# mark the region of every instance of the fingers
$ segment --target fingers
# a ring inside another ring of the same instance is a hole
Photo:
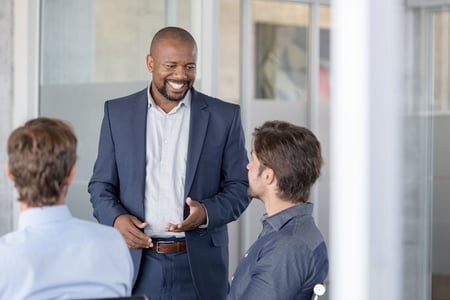
[[[190,213],[186,219],[182,223],[178,224],[174,224],[170,223],[166,225],[166,231],[171,232],[180,232],[192,230],[198,227],[198,226],[206,223],[206,212],[203,206],[200,202],[193,200],[189,197],[186,200],[187,205],[190,207]]]
[[[121,233],[125,240],[129,248],[148,248],[152,246],[151,238],[144,234],[141,230],[142,229],[147,226],[147,223],[141,221],[135,217],[128,214],[124,214],[117,217],[114,223],[114,227]]]
[[[165,228],[166,231],[169,232],[181,232],[186,230],[183,230],[182,225],[183,224],[176,224],[168,223]]]

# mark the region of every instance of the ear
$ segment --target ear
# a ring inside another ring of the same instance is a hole
[[[68,177],[65,180],[65,185],[69,186],[73,180],[75,175],[75,165],[73,165],[70,170],[69,173]]]
[[[14,177],[11,172],[10,168],[10,164],[8,159],[6,166],[6,172],[7,176],[9,179],[10,180],[13,182],[14,182]]]
[[[264,180],[268,185],[273,183],[276,179],[275,173],[274,172],[272,168],[266,167],[262,175]]]
[[[146,58],[148,72],[149,71],[151,74],[153,70],[153,59],[151,55],[149,53]]]

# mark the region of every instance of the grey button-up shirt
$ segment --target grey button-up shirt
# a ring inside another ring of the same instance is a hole
[[[326,244],[312,217],[313,203],[306,203],[294,206],[270,217],[264,215],[262,219],[263,229],[258,238],[241,260],[233,277],[227,300],[237,299],[254,300],[273,299],[286,300],[291,299],[310,300],[312,295],[314,285],[323,282],[328,274],[328,257]]]

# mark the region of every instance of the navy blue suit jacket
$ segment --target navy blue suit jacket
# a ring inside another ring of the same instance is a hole
[[[225,102],[205,95],[191,88],[192,98],[184,198],[189,197],[202,203],[206,208],[208,215],[208,228],[194,230],[186,232],[187,250],[195,285],[202,299],[225,299],[228,289],[228,241],[227,224],[239,217],[249,204],[247,171],[246,166],[248,161],[240,115],[240,110],[238,105]],[[98,155],[88,189],[90,194],[95,217],[101,223],[112,226],[117,216],[124,214],[131,214],[143,221],[145,220],[144,197],[146,174],[146,123],[148,102],[147,88],[134,94],[105,102],[104,113],[100,134]],[[138,249],[130,249],[135,267],[135,279],[138,272],[142,251]],[[185,204],[185,218],[189,213],[189,208]]]

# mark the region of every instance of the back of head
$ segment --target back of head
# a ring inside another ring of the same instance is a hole
[[[22,126],[16,129],[10,134],[7,147],[9,171],[19,195],[19,200],[31,207],[35,207],[54,204],[59,200],[64,188],[67,184],[66,180],[75,164],[76,158],[77,139],[71,127],[61,120],[49,118],[36,118],[27,122]]]
[[[154,36],[151,43],[150,48],[150,54],[152,54],[152,50],[159,41],[167,39],[173,39],[181,42],[185,42],[192,43],[192,46],[193,44],[196,49],[197,47],[195,40],[190,33],[186,30],[182,28],[178,27],[168,26],[170,27],[165,27],[159,30]]]
[[[282,199],[294,202],[305,202],[309,199],[310,189],[320,175],[322,161],[321,147],[319,142],[315,136],[309,129],[286,122],[280,121],[269,121],[264,123],[261,127],[256,128],[254,132],[253,150],[258,159],[263,167],[268,167],[274,170],[278,183],[278,196]]]

